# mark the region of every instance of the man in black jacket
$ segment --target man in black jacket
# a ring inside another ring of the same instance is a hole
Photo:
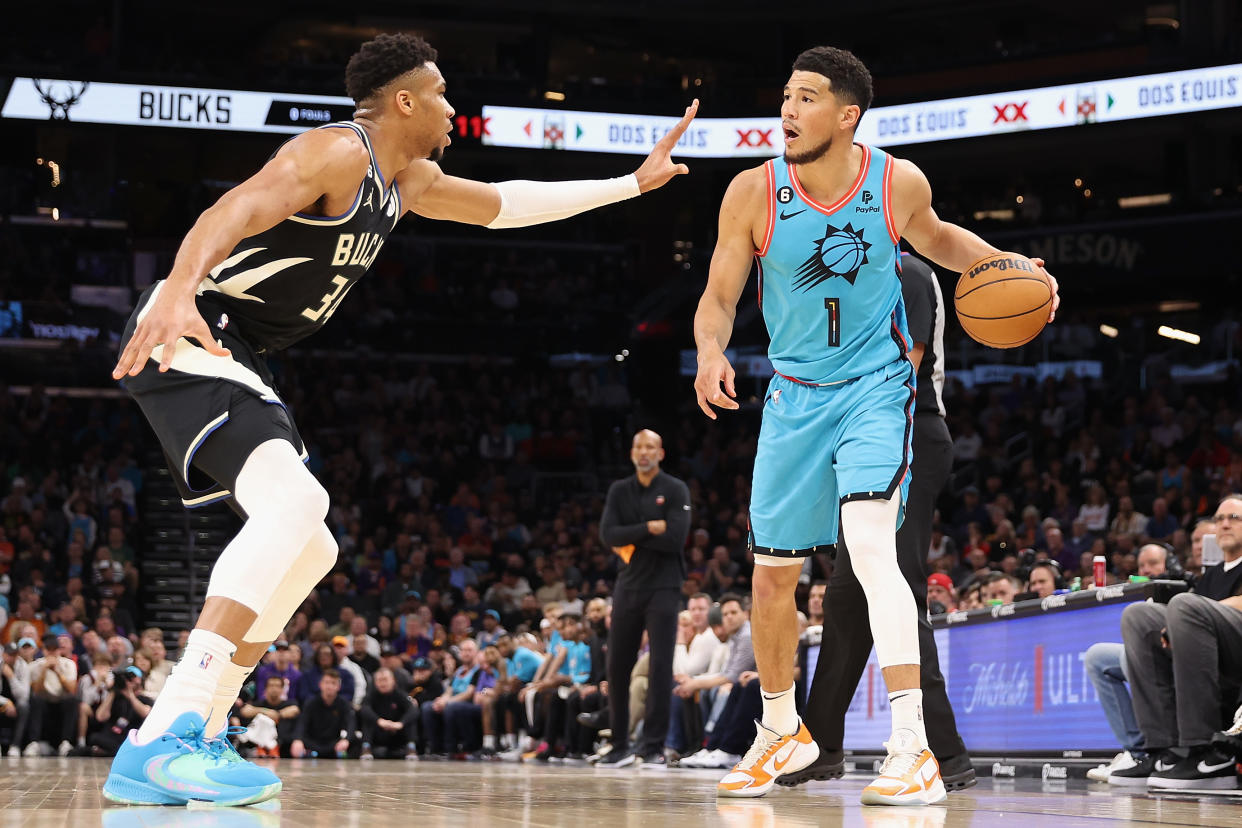
[[[339,696],[341,685],[340,673],[334,668],[325,669],[319,683],[320,693],[307,700],[298,718],[290,751],[292,758],[315,757],[344,758],[349,750],[351,738],[355,729],[355,715],[352,705]]]
[[[363,737],[360,759],[383,758],[417,758],[416,746],[418,710],[408,696],[397,689],[394,673],[386,668],[381,668],[374,673],[374,685],[358,711]]]
[[[1153,789],[1212,788],[1236,789],[1238,782],[1234,755],[1213,743],[1213,733],[1221,729],[1225,708],[1232,710],[1238,699],[1238,677],[1242,675],[1242,493],[1227,495],[1217,507],[1215,518],[1217,540],[1224,554],[1224,562],[1208,567],[1195,583],[1194,592],[1175,595],[1167,605],[1144,602],[1129,605],[1122,614],[1122,632],[1136,718],[1149,755],[1131,768],[1111,773],[1110,784],[1146,786]]]
[[[663,745],[668,728],[677,619],[681,606],[680,590],[685,577],[683,553],[691,521],[689,490],[684,482],[659,470],[665,455],[660,435],[646,428],[634,436],[630,455],[637,473],[611,485],[600,524],[601,540],[621,557],[622,564],[615,585],[607,657],[613,749],[600,766],[624,767],[644,761],[658,764],[664,762]],[[644,629],[650,642],[649,683],[642,744],[632,751],[628,743],[629,676],[636,663]]]
[[[262,688],[256,688],[262,695],[252,701],[247,701],[240,709],[240,720],[248,728],[247,739],[256,746],[256,757],[278,758],[283,754],[287,756],[292,739],[292,734],[301,711],[295,701],[286,697],[285,678],[276,674],[267,674]]]

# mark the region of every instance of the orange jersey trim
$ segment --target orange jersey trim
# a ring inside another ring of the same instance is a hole
[[[896,230],[892,214],[892,177],[895,160],[890,154],[886,159],[883,181],[882,194],[883,206],[885,221],[890,237],[894,244],[899,243],[900,237]]]
[[[774,160],[768,160],[764,165],[766,179],[767,199],[767,220],[763,243],[757,251],[759,258],[767,255],[774,233],[776,211],[774,173]]]
[[[859,144],[863,151],[863,159],[858,176],[854,183],[848,192],[832,205],[822,205],[806,193],[801,184],[797,174],[797,165],[788,165],[790,179],[798,195],[810,206],[820,212],[829,215],[837,211],[856,196],[867,176],[869,169],[871,157],[871,151],[867,145]]]

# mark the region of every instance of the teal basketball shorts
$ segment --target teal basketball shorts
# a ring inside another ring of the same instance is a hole
[[[901,506],[896,529],[900,526],[909,489],[915,382],[912,364],[903,358],[867,375],[838,384],[812,386],[777,373],[771,381],[765,401],[754,469],[750,509],[751,547],[755,553],[784,557],[805,557],[817,551],[832,551],[838,541],[841,504],[860,499],[887,500],[899,491]]]

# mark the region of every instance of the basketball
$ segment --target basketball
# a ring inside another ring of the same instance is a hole
[[[1040,333],[1047,323],[1053,297],[1052,285],[1047,275],[1025,256],[1002,251],[974,262],[960,277],[955,292],[955,309],[960,323],[969,336],[981,344],[1000,349],[1018,347],[1031,341]]]

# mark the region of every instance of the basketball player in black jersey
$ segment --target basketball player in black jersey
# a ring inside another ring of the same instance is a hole
[[[433,49],[418,37],[385,34],[363,45],[348,63],[345,85],[357,104],[354,120],[311,130],[285,143],[263,168],[204,212],[183,241],[170,274],[143,294],[127,327],[115,372],[156,431],[187,507],[225,499],[246,519],[243,528],[221,554],[212,574],[204,606],[180,660],[142,728],[129,734],[103,788],[109,800],[131,804],[181,804],[193,799],[243,805],[276,796],[282,783],[269,771],[242,760],[220,735],[242,682],[300,603],[337,560],[337,544],[324,523],[329,495],[302,464],[307,453],[265,364],[264,354],[287,347],[321,328],[374,260],[387,235],[405,212],[494,228],[516,227],[556,220],[656,189],[689,169],[670,160],[670,153],[697,111],[697,100],[632,175],[604,181],[482,183],[449,176],[436,164],[448,145],[453,114]]]

